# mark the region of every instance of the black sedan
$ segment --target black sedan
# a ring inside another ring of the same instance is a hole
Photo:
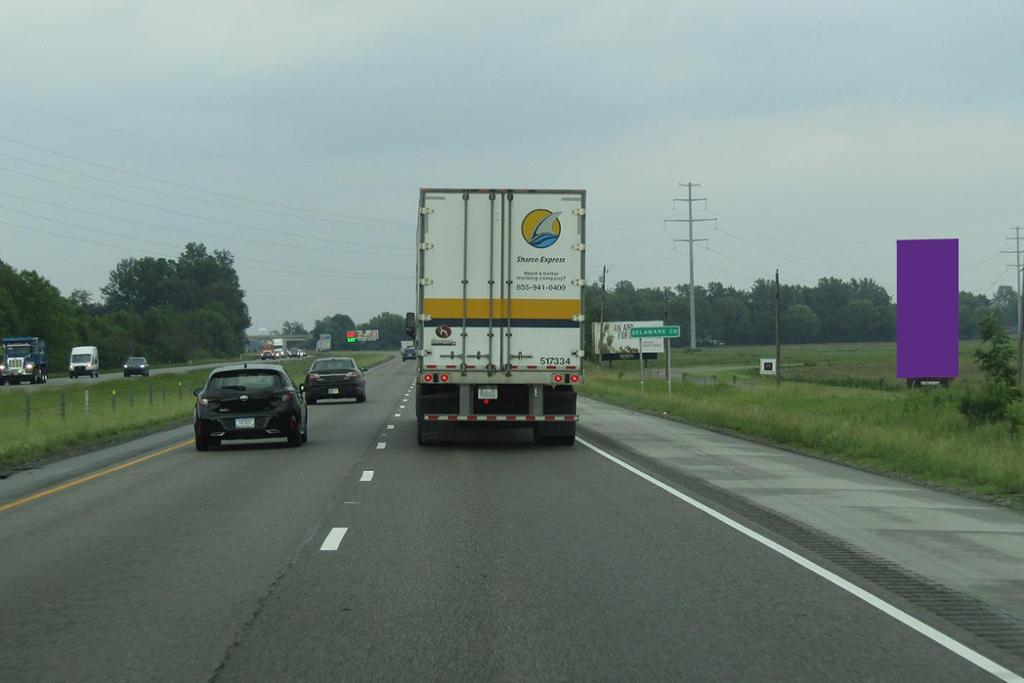
[[[321,399],[352,398],[361,403],[366,401],[365,380],[364,374],[352,358],[343,357],[339,358],[323,358],[315,360],[305,378],[306,400],[312,405]]]
[[[197,398],[194,415],[195,443],[197,450],[204,451],[218,447],[223,440],[246,439],[286,438],[289,446],[297,447],[308,439],[307,411],[301,388],[297,389],[284,369],[276,365],[244,364],[220,367],[211,372],[204,387],[193,391]]]
[[[123,365],[123,374],[125,378],[133,375],[149,376],[150,370],[150,366],[145,357],[129,357]]]

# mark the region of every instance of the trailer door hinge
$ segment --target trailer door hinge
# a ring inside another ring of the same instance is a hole
[[[577,314],[573,316],[572,316],[571,320],[575,321],[576,322],[582,322],[585,318],[586,317],[582,314]]]
[[[585,216],[586,214],[586,209],[581,207],[581,208],[574,209],[572,210],[572,214],[580,216]]]
[[[582,358],[585,357],[585,351],[582,349],[572,350],[572,355],[578,357]]]
[[[421,215],[425,215],[433,213],[435,211],[431,208],[429,207],[421,207],[419,212]]]
[[[432,316],[424,313],[424,314],[419,314],[418,319],[423,322],[431,321],[432,320]]]
[[[419,244],[419,248],[422,252],[423,251],[429,250],[434,248],[434,245],[432,243],[422,242]]]
[[[433,284],[433,280],[428,278],[421,278],[418,283],[422,286],[428,286]]]
[[[583,278],[579,278],[572,280],[572,284],[576,286],[584,287],[587,284],[585,279]]]
[[[577,243],[579,244],[575,244],[570,247],[574,250],[581,251],[579,252],[585,251],[585,244],[583,243]]]

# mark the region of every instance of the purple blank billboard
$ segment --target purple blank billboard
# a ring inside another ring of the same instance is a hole
[[[897,377],[910,379],[927,378],[958,378],[959,295],[958,278],[958,239],[934,239],[930,240],[897,240]]]

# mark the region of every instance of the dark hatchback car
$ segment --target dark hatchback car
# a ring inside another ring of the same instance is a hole
[[[341,357],[343,358],[323,358],[315,360],[305,378],[305,395],[308,403],[313,404],[322,399],[355,398],[357,402],[366,402],[365,376],[353,358]]]
[[[410,346],[402,349],[402,358],[403,362],[406,360],[416,360],[417,356],[416,348]]]
[[[289,446],[297,447],[308,439],[307,411],[301,388],[297,389],[284,369],[275,365],[244,364],[220,367],[211,372],[204,387],[193,391],[197,398],[194,417],[195,443],[197,450],[202,451],[218,447],[223,440],[249,439],[286,438]]]
[[[123,374],[125,378],[133,375],[149,376],[150,372],[150,367],[145,357],[129,357],[123,365]]]

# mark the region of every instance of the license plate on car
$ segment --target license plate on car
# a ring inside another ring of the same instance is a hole
[[[482,386],[477,388],[477,398],[483,400],[494,400],[498,398],[498,388],[495,386]]]
[[[251,417],[247,418],[235,418],[235,427],[238,429],[248,429],[255,428],[255,418]]]
[[[329,388],[327,393],[334,395],[339,394],[339,389],[337,388]]]

